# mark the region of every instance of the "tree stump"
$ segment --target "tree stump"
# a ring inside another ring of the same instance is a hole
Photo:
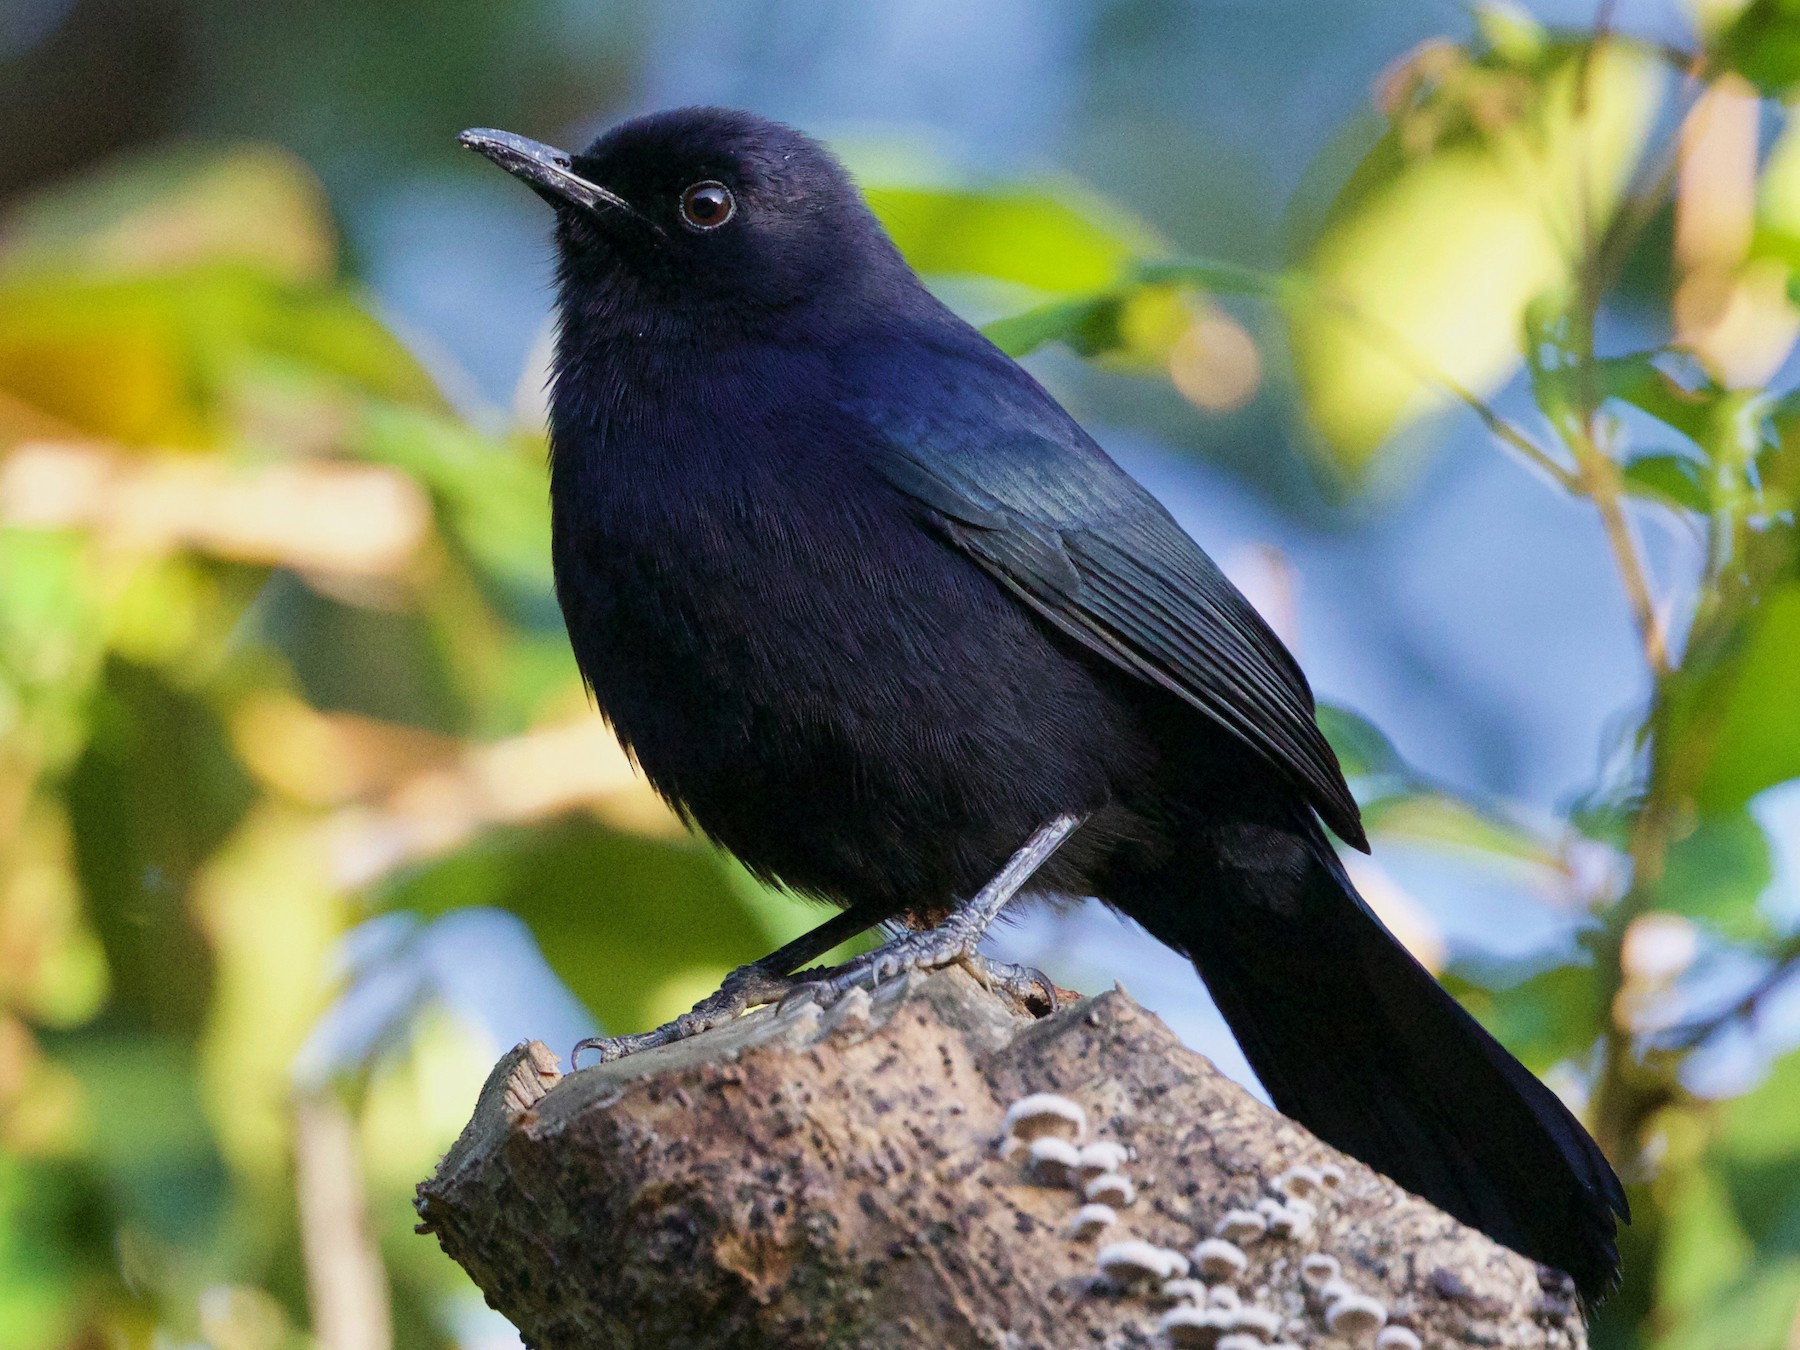
[[[1038,1021],[1014,1011],[958,969],[853,994],[824,1012],[808,1001],[759,1011],[696,1039],[563,1077],[542,1044],[520,1045],[497,1064],[461,1137],[417,1195],[422,1224],[538,1350],[866,1347],[1139,1347],[1182,1345],[1585,1347],[1570,1282],[1452,1220],[1256,1101],[1119,990],[1079,1002]],[[1043,1144],[1034,1181],[1029,1147],[1002,1137],[1009,1104],[1034,1093],[1060,1093],[1085,1111],[1085,1142],[1110,1141],[1129,1151],[1118,1166],[1136,1197],[1114,1190],[1116,1221],[1087,1238],[1070,1231],[1084,1198],[1069,1184],[1047,1184],[1068,1152]],[[1195,1250],[1225,1225],[1235,1242]]]

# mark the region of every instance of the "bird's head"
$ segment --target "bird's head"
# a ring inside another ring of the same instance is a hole
[[[841,295],[906,270],[843,167],[817,142],[787,126],[742,111],[689,107],[638,118],[611,129],[580,154],[569,154],[506,132],[467,130],[459,139],[526,183],[556,209],[565,323],[575,316],[570,309],[601,308],[656,328],[697,319],[716,330],[740,321],[756,322],[827,293]]]

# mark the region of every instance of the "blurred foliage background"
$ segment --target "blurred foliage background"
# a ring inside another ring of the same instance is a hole
[[[542,427],[548,220],[530,197],[451,145],[471,123],[576,143],[625,113],[687,100],[743,103],[830,136],[919,270],[1043,377],[1169,503],[1303,653],[1378,845],[1357,879],[1414,950],[1587,1117],[1632,1188],[1624,1286],[1594,1325],[1596,1346],[1800,1348],[1800,1339],[1800,648],[1800,121],[1800,5],[1788,0],[1542,5],[1203,0],[693,0],[689,3],[6,0],[0,3],[0,1346],[362,1350],[518,1344],[412,1221],[409,1194],[462,1124],[487,1064],[511,1041],[647,1027],[815,918],[688,837],[640,784],[583,697],[550,593]],[[1121,972],[1193,1042],[1243,1072],[1187,967],[1094,909],[1024,919],[998,943],[1079,988]]]

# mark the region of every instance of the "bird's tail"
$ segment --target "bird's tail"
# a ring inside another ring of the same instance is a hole
[[[1568,1273],[1590,1303],[1610,1291],[1617,1279],[1616,1218],[1629,1218],[1622,1186],[1596,1143],[1560,1100],[1483,1029],[1392,936],[1362,900],[1323,838],[1284,841],[1301,846],[1275,874],[1263,868],[1248,888],[1227,883],[1216,860],[1204,868],[1213,886],[1129,909],[1157,938],[1189,955],[1277,1108],[1325,1140],[1514,1250]]]

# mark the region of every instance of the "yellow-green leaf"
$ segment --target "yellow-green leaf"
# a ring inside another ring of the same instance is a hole
[[[1453,401],[1452,387],[1489,394],[1518,369],[1522,316],[1533,297],[1566,283],[1584,235],[1599,236],[1635,163],[1656,106],[1659,71],[1652,55],[1616,40],[1594,50],[1590,62],[1567,46],[1532,74],[1509,69],[1494,98],[1460,107],[1456,89],[1440,90],[1432,107],[1431,143],[1419,146],[1421,112],[1403,119],[1375,148],[1349,181],[1302,264],[1314,294],[1290,309],[1290,332],[1299,387],[1325,463],[1339,477],[1359,486],[1380,473],[1383,447],[1410,424]],[[1520,105],[1504,116],[1493,109],[1507,98]]]

